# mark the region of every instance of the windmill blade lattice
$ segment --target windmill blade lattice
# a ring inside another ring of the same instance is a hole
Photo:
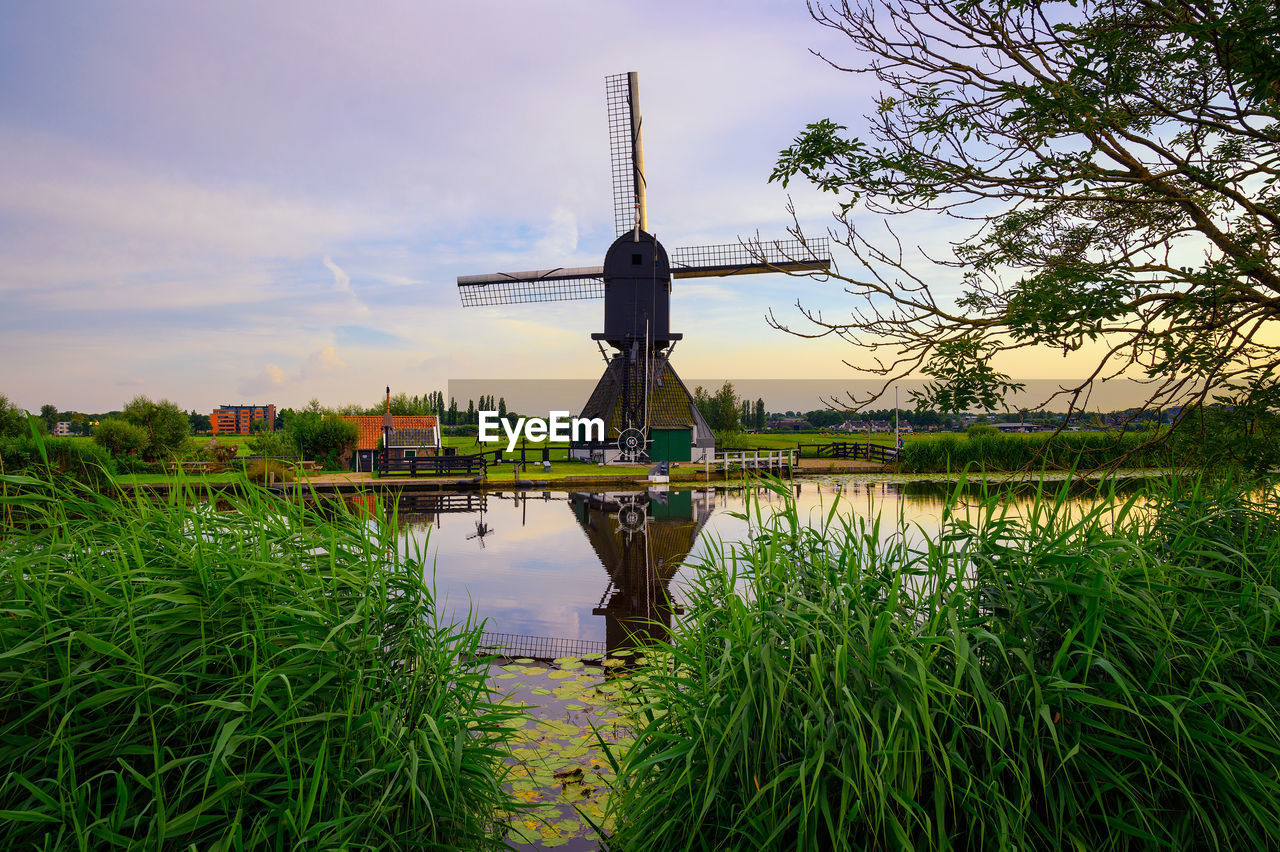
[[[556,301],[597,299],[604,298],[603,267],[580,267],[468,276],[458,276],[457,283],[463,306],[488,306]]]
[[[686,278],[828,270],[831,262],[828,237],[802,240],[797,239],[747,242],[677,248],[671,254],[671,274],[673,278]]]
[[[633,104],[636,97],[631,73],[606,76],[606,92],[611,169],[616,235],[620,235],[635,228],[640,217],[640,197],[645,188],[643,175],[637,165],[639,138],[639,121],[633,122]],[[638,120],[638,104],[634,104],[636,116]]]

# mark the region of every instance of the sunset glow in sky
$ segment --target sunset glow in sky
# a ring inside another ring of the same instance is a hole
[[[457,274],[599,264],[613,234],[603,77],[632,69],[640,73],[652,229],[668,247],[733,241],[740,235],[785,236],[787,191],[766,182],[778,153],[809,122],[827,116],[855,128],[870,106],[871,82],[832,69],[809,50],[849,59],[839,38],[809,20],[803,2],[308,3],[7,2],[0,38],[0,389],[21,406],[106,411],[140,392],[204,411],[223,403],[372,403],[385,385],[413,394],[444,388],[451,378],[588,378],[600,374],[600,357],[588,335],[601,325],[600,301],[463,310],[453,285]],[[685,376],[830,378],[853,375],[839,360],[859,356],[840,342],[798,340],[766,326],[767,309],[794,319],[796,299],[838,314],[843,300],[835,287],[808,279],[760,277],[675,283],[671,327],[686,334],[674,361]],[[807,229],[818,233],[829,223],[833,200],[792,184],[792,196]],[[1020,378],[1052,378],[1080,372],[1051,352],[1018,363]],[[916,220],[918,244],[940,245],[951,231],[942,220]]]

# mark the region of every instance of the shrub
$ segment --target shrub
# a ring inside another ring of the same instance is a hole
[[[0,439],[0,462],[5,473],[69,478],[95,487],[107,483],[116,470],[112,456],[102,447],[84,439],[28,437]]]
[[[278,482],[283,483],[294,482],[296,475],[293,466],[269,459],[254,459],[245,465],[245,474],[249,481],[260,484],[270,485]]]
[[[108,450],[115,457],[133,456],[140,453],[147,443],[147,435],[141,427],[120,418],[104,418],[93,431],[93,440]]]
[[[305,410],[287,417],[284,429],[291,443],[303,457],[321,461],[325,469],[340,469],[337,461],[354,447],[359,437],[358,426],[336,414]]]
[[[251,454],[267,457],[292,457],[298,454],[287,433],[280,431],[263,431],[257,433],[248,441],[247,445]]]
[[[220,468],[226,466],[237,456],[239,447],[231,443],[221,443],[214,438],[202,443],[198,451],[199,457],[212,463]]]
[[[512,806],[502,788],[501,735],[515,712],[493,702],[474,626],[452,627],[439,620],[419,553],[401,554],[394,531],[360,521],[339,508],[321,518],[302,504],[253,491],[245,498],[223,495],[234,511],[216,512],[184,493],[165,501],[118,502],[45,484],[23,498],[24,528],[0,528],[0,721],[0,846],[7,848],[255,849],[496,848],[494,809]]]
[[[972,518],[947,517],[938,538],[913,547],[904,536],[883,537],[873,521],[842,521],[832,514],[818,529],[803,528],[794,511],[755,520],[752,540],[731,552],[713,551],[689,583],[687,617],[667,648],[668,664],[646,672],[637,745],[621,758],[614,844],[626,850],[937,848],[984,849],[1271,848],[1280,831],[1280,524],[1276,499],[1260,507],[1232,494],[1214,495],[1193,489],[1155,498],[1150,508],[1110,501],[1076,518],[1064,498],[1041,500],[1019,520],[989,499]]]

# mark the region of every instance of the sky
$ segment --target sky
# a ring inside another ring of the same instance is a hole
[[[44,2],[10,0],[0,15],[0,391],[22,407],[105,412],[141,393],[205,412],[223,403],[375,403],[385,386],[414,395],[445,388],[452,379],[596,378],[602,362],[590,335],[602,325],[602,301],[463,309],[455,289],[457,275],[599,264],[613,236],[604,76],[639,71],[651,229],[667,247],[734,242],[741,236],[786,237],[789,197],[809,234],[831,225],[832,198],[795,183],[787,190],[766,181],[779,153],[808,123],[828,116],[857,130],[875,91],[874,82],[834,69],[811,51],[849,61],[848,42],[810,20],[803,2],[427,2]],[[671,330],[685,333],[673,361],[683,375],[763,379],[855,377],[843,362],[860,356],[838,340],[803,340],[768,327],[767,311],[800,325],[796,301],[837,317],[848,300],[834,284],[780,275],[675,282]],[[1018,378],[1054,378],[1079,372],[1047,354],[1018,360]],[[911,236],[922,246],[948,239],[945,219],[915,219]]]

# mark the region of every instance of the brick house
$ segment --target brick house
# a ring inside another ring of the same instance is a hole
[[[390,414],[388,388],[388,410],[382,415],[346,416],[342,419],[356,424],[359,434],[353,452],[353,467],[357,470],[371,470],[376,451],[384,449],[390,459],[399,459],[442,455],[442,444],[438,417],[434,415],[416,416],[394,416]]]

